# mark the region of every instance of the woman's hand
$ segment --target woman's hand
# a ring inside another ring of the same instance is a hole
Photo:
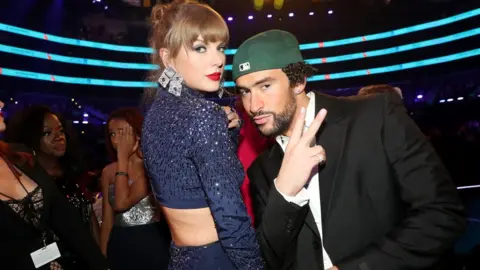
[[[129,125],[125,125],[123,129],[119,132],[119,136],[117,148],[117,156],[118,160],[123,160],[128,159],[131,154],[136,152],[138,148],[138,141],[135,134],[134,133],[132,127]]]
[[[227,116],[227,118],[229,122],[228,127],[229,129],[236,128],[240,128],[242,124],[242,121],[240,117],[233,108],[232,108],[228,106],[224,106],[221,108],[223,108]]]

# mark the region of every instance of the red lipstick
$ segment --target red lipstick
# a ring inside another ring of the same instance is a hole
[[[221,77],[221,73],[220,72],[216,72],[208,75],[205,76],[214,81],[219,81]]]

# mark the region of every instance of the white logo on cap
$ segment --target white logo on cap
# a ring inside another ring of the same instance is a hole
[[[250,69],[250,63],[248,62],[244,62],[246,63],[243,63],[239,65],[239,69],[241,72],[246,71]]]

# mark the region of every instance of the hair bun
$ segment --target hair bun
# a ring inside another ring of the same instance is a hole
[[[163,17],[168,6],[164,4],[158,4],[153,7],[151,13],[151,17],[150,19],[153,24],[157,24],[160,23]]]
[[[171,2],[170,5],[173,6],[180,6],[184,4],[191,3],[193,2],[198,3],[198,1],[188,0],[175,0]]]
[[[174,1],[168,4],[158,4],[153,7],[151,13],[151,23],[156,24],[160,23],[165,16],[170,10],[174,13],[184,5],[191,3],[198,3],[197,1],[187,0],[174,0]]]

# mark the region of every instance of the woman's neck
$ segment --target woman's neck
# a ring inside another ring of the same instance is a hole
[[[11,172],[6,160],[2,157],[0,155],[0,175],[5,176],[6,176],[10,177],[10,172]],[[2,178],[1,176],[0,179]]]
[[[59,158],[55,157],[56,156],[41,154],[37,153],[36,157],[37,157],[38,162],[45,170],[49,174],[53,176],[59,176],[63,173],[60,165]]]

